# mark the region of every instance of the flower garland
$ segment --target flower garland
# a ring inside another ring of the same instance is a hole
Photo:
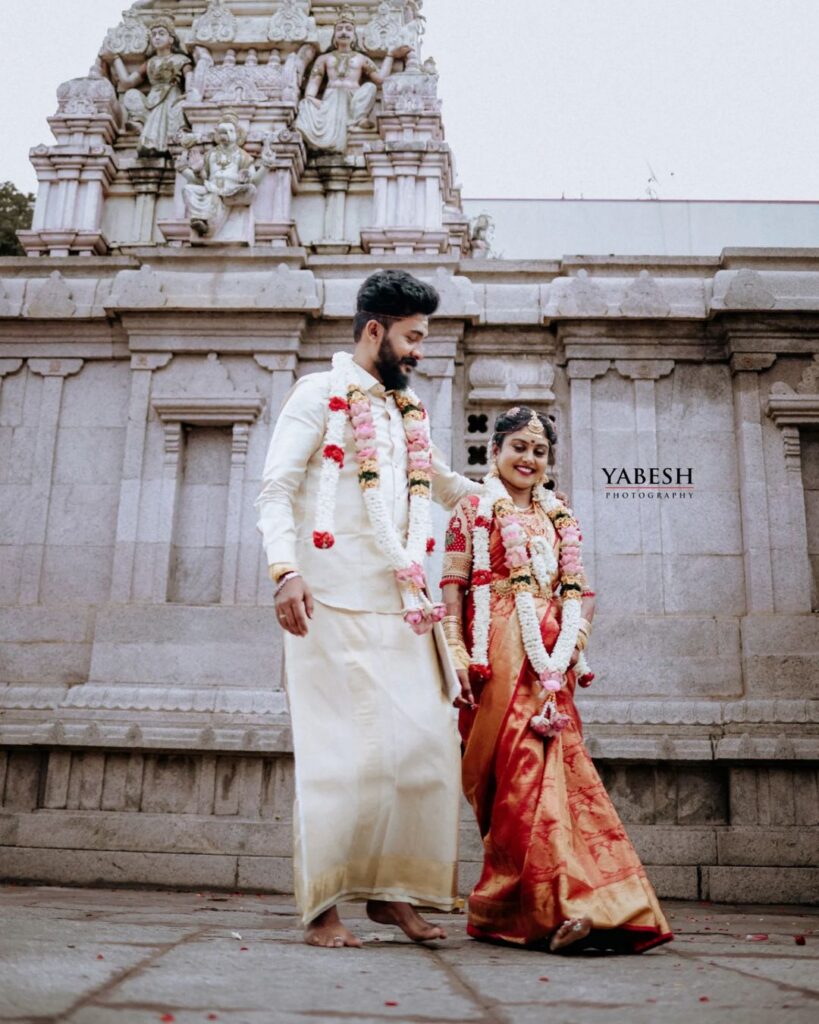
[[[330,383],[329,411],[318,494],[313,542],[317,548],[326,549],[333,547],[336,496],[340,472],[344,465],[344,439],[348,418],[352,426],[359,485],[376,541],[394,572],[405,602],[404,620],[420,636],[444,616],[445,606],[432,603],[426,593],[426,578],[423,559],[435,546],[430,534],[431,522],[430,506],[433,469],[429,421],[421,401],[410,388],[394,395],[401,416],[407,441],[409,505],[409,525],[406,545],[402,541],[386,508],[381,490],[375,426],[370,398],[358,384],[349,382],[353,360],[348,353],[338,353],[334,355]]]
[[[473,534],[473,564],[471,581],[475,608],[471,670],[478,678],[487,679],[492,674],[488,662],[492,577],[489,542],[493,516],[497,516],[524,648],[545,694],[543,708],[531,721],[531,727],[543,737],[556,735],[571,722],[570,718],[557,709],[554,693],[561,689],[578,640],[585,580],[580,553],[581,536],[578,523],[570,510],[541,485],[535,488],[533,496],[552,521],[559,540],[558,559],[544,538],[534,537],[527,548],[526,535],[507,491],[498,477],[487,475],[478,505]],[[534,596],[538,589],[549,590],[555,570],[559,571],[560,594],[563,600],[560,632],[550,655],[543,642]],[[585,686],[593,679],[582,651],[577,663],[579,677]]]

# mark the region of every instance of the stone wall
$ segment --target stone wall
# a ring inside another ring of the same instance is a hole
[[[556,473],[583,522],[586,560],[599,600],[591,657],[598,679],[580,701],[590,748],[661,894],[727,900],[812,900],[816,897],[819,622],[816,613],[819,512],[819,255],[814,252],[728,251],[718,260],[569,260],[535,263],[438,257],[311,256],[304,249],[177,252],[160,248],[128,256],[3,259],[0,335],[0,874],[7,879],[289,890],[291,746],[281,674],[281,647],[252,506],[271,429],[286,392],[299,375],[326,366],[333,351],[350,345],[350,319],[358,283],[378,265],[407,265],[443,293],[416,382],[432,413],[435,439],[462,471],[481,475],[492,417],[501,408],[525,400],[556,415],[559,433]],[[691,469],[693,489],[664,500],[609,486],[606,470],[652,466]],[[468,892],[481,857],[474,825],[464,812],[462,888]]]

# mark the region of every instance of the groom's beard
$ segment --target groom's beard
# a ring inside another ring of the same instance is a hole
[[[387,334],[382,341],[375,365],[379,375],[386,390],[403,390],[408,386],[411,371],[417,364],[418,360],[410,356],[400,360],[394,350]]]

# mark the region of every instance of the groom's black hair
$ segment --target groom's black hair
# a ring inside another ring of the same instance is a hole
[[[358,341],[367,322],[374,319],[388,329],[392,321],[420,314],[431,315],[437,310],[440,299],[435,288],[403,270],[382,270],[373,274],[365,280],[358,292],[353,327],[354,341]]]

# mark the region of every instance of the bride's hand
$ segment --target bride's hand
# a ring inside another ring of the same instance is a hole
[[[461,687],[461,694],[454,700],[454,706],[460,708],[474,709],[478,706],[474,698],[467,670],[463,669],[458,669],[457,674]]]

